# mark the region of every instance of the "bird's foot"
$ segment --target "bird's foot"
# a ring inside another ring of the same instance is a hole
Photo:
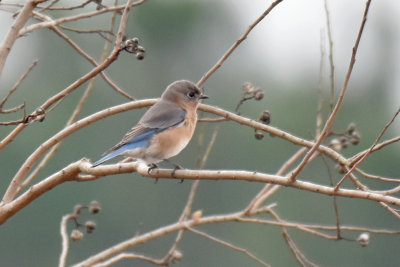
[[[172,172],[171,171],[171,176],[175,178],[175,174],[176,170],[184,169],[179,165],[174,164],[174,168]],[[184,179],[182,179],[181,178],[180,183],[183,183]]]
[[[154,168],[155,169],[159,167],[154,163],[152,163],[147,166],[149,167],[147,173],[148,171],[149,176],[151,172]]]

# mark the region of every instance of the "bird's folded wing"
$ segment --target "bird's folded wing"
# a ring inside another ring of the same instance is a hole
[[[161,132],[165,130],[179,125],[184,122],[186,113],[184,109],[176,105],[169,102],[161,101],[152,106],[143,116],[142,118],[135,127],[128,131],[121,141],[105,153],[103,154],[107,154],[118,149],[126,144],[138,142],[146,140],[150,141],[154,134]]]

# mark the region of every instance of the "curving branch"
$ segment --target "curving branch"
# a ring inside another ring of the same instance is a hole
[[[346,75],[344,83],[338,99],[323,128],[320,135],[311,149],[307,153],[300,164],[298,166],[291,174],[291,179],[294,181],[303,168],[305,167],[309,160],[320,145],[326,137],[331,128],[336,117],[342,105],[345,94],[347,90],[348,85],[356,59],[357,52],[361,38],[367,18],[368,13],[371,0],[366,1],[366,5],[360,28],[354,45],[352,50],[352,54],[349,65]]]
[[[88,73],[77,80],[69,86],[57,94],[52,97],[48,99],[42,104],[41,109],[45,111],[47,110],[58,101],[70,94],[74,90],[82,84],[90,79],[94,77],[102,71],[117,59],[120,52],[124,49],[124,45],[123,41],[125,34],[125,30],[129,12],[132,4],[132,0],[130,0],[125,6],[124,12],[122,16],[115,43],[114,47],[111,53],[103,62],[93,69]],[[8,202],[12,200],[15,196],[19,186],[21,185],[25,176],[31,167],[29,164],[25,164],[19,171],[13,179],[10,184],[3,198],[3,202]],[[0,150],[6,145],[13,140],[13,138],[23,130],[28,124],[21,124],[13,130],[7,137],[0,142]],[[26,161],[32,160],[32,156]],[[19,175],[20,172],[24,175]],[[38,160],[34,158],[35,162]],[[39,150],[41,150],[39,146]]]
[[[19,36],[20,31],[32,14],[32,12],[37,5],[42,2],[47,0],[28,0],[19,12],[14,22],[6,36],[3,42],[0,46],[0,77],[4,67],[8,56],[14,43]]]

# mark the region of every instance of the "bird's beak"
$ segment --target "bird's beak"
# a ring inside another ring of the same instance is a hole
[[[199,99],[207,99],[210,98],[206,95],[202,95],[204,94],[200,95]]]

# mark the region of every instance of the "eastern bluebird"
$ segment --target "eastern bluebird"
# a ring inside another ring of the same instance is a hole
[[[182,151],[189,142],[193,135],[197,121],[197,115],[196,111],[200,100],[207,98],[194,83],[184,80],[173,82],[168,86],[162,95],[160,100],[149,109],[132,129],[128,131],[121,141],[102,155],[104,155],[101,159],[94,163],[92,167],[97,166],[112,158],[120,155],[134,158],[143,162],[149,165],[153,165],[176,155]]]

